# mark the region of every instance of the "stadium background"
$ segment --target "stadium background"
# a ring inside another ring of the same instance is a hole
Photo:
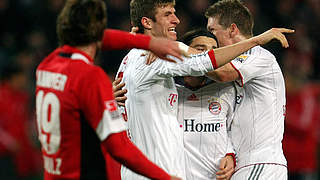
[[[55,30],[56,17],[63,6],[65,0],[0,0],[0,19],[1,26],[0,30],[0,179],[36,179],[41,177],[40,173],[42,168],[35,126],[34,101],[35,68],[48,53],[58,46]],[[304,111],[299,114],[301,109],[313,110],[315,114],[320,112],[319,104],[320,54],[320,0],[270,0],[266,1],[252,0],[244,0],[245,4],[249,7],[255,19],[254,34],[258,34],[272,27],[284,27],[296,29],[296,34],[288,36],[290,45],[289,49],[282,49],[277,41],[266,46],[277,58],[283,70],[291,100],[287,103],[293,103],[290,107],[298,109],[296,114],[290,116],[300,116]],[[178,36],[195,27],[206,27],[206,19],[203,14],[208,6],[217,1],[201,0],[177,0],[176,7],[177,15],[181,21],[177,28]],[[299,135],[290,137],[297,138],[301,141],[307,141],[306,146],[312,149],[301,150],[301,155],[310,154],[319,147],[319,114],[301,118],[301,128],[294,129]],[[107,0],[108,16],[108,27],[130,31],[129,0]],[[121,61],[127,51],[102,52],[97,61],[105,70],[112,79]],[[300,161],[305,158],[293,157],[287,161]],[[295,107],[294,103],[301,101],[304,105]],[[313,164],[308,170],[318,172]],[[302,102],[310,96],[312,102]],[[8,142],[14,142],[15,146],[7,146]],[[9,92],[10,96],[1,94],[4,91]],[[12,88],[5,84],[16,84]],[[308,167],[308,162],[304,166],[303,161],[301,166]],[[320,159],[313,155],[309,158]],[[287,125],[286,131],[292,127]],[[307,95],[302,93],[311,92]]]

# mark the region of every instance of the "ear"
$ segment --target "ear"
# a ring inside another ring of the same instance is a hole
[[[232,23],[229,28],[229,36],[232,38],[238,35],[239,34],[239,30],[236,24],[234,23]]]
[[[151,23],[151,19],[150,19],[146,17],[142,17],[141,22],[141,23],[145,29],[151,30],[152,28]]]

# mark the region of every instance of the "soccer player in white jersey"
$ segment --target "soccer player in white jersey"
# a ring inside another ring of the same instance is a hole
[[[232,122],[231,127],[231,138],[238,160],[236,170],[232,178],[236,180],[251,179],[287,180],[287,163],[282,150],[282,140],[284,131],[285,97],[285,87],[283,75],[274,55],[267,50],[258,45],[235,59],[230,63],[214,71],[211,75],[216,77],[216,80],[224,82],[236,80],[237,87],[244,91],[240,98],[241,102]],[[238,0],[222,0],[209,7],[206,13],[208,20],[207,29],[217,36],[220,46],[227,46],[247,39],[252,37],[253,21],[253,17],[247,8]]]
[[[234,171],[235,162],[234,155],[234,151],[227,133],[227,128],[231,121],[233,116],[236,100],[236,90],[233,83],[216,83],[204,76],[194,77],[190,75],[185,77],[175,77],[178,94],[178,119],[184,131],[185,163],[187,180],[209,180],[230,178]],[[180,40],[191,47],[201,51],[207,51],[214,48],[217,48],[218,44],[215,36],[204,29],[195,29],[185,34]]]
[[[184,179],[185,177],[183,139],[183,132],[177,119],[177,106],[178,96],[173,77],[189,75],[200,76],[210,71],[227,63],[238,55],[257,45],[266,43],[275,38],[280,40],[284,46],[288,46],[287,42],[284,36],[278,36],[285,32],[291,32],[290,30],[284,29],[277,29],[277,31],[268,31],[263,34],[243,42],[227,47],[210,51],[187,58],[182,63],[175,63],[156,61],[150,65],[146,65],[146,50],[132,49],[124,59],[119,70],[118,77],[122,76],[128,90],[128,99],[125,104],[128,118],[128,127],[131,139],[146,155],[153,162],[169,172]],[[130,2],[131,20],[134,26],[138,26],[141,31],[145,34],[156,36],[166,37],[175,41],[176,37],[175,28],[180,21],[175,15],[174,0],[134,0]],[[124,168],[121,176],[124,180],[129,179],[144,179],[144,178]]]

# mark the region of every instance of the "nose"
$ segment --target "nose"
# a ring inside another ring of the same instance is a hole
[[[177,24],[181,23],[180,22],[179,18],[174,14],[173,15],[172,23]]]

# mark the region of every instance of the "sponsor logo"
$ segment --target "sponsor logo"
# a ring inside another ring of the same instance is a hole
[[[239,63],[242,63],[249,57],[245,55],[241,55],[239,56],[234,60],[241,62]]]
[[[220,114],[221,110],[221,106],[219,102],[212,102],[210,103],[208,108],[211,113],[215,115],[216,115]]]
[[[208,110],[214,115],[219,115],[221,111],[221,107],[220,100],[218,97],[209,97],[208,102],[209,106],[208,104]]]
[[[223,128],[223,124],[219,122],[203,123],[195,123],[195,119],[184,119],[184,131],[187,132],[215,132],[219,131],[222,126]]]
[[[176,103],[178,96],[178,94],[171,93],[169,96],[168,100],[171,107],[175,104],[173,103]]]
[[[120,118],[120,111],[118,111],[117,104],[115,100],[109,100],[111,101],[106,101],[105,103],[106,109],[109,113],[111,117],[111,119],[115,120]]]
[[[192,101],[199,101],[199,99],[193,92],[192,95],[190,95],[187,99],[187,100]]]
[[[107,110],[110,112],[116,111],[117,109],[117,104],[115,100],[109,100],[111,101],[106,101],[105,104],[106,111]]]

